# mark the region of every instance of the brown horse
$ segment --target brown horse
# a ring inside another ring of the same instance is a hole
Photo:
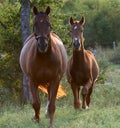
[[[48,127],[52,127],[55,109],[55,105],[56,95],[58,90],[59,84],[64,72],[66,71],[67,63],[67,56],[65,48],[61,40],[57,35],[52,32],[51,31],[51,27],[49,15],[50,11],[50,7],[48,6],[45,11],[41,11],[39,12],[35,6],[33,9],[33,13],[34,11],[35,16],[33,24],[34,33],[32,34],[26,39],[25,44],[21,52],[20,59],[20,65],[22,70],[27,76],[29,80],[29,85],[32,94],[33,100],[32,104],[35,111],[35,115],[32,119],[39,121],[40,117],[39,115],[40,113],[40,104],[41,104],[38,93],[38,86],[41,85],[46,88],[47,86],[48,96],[48,102],[46,110],[46,114],[50,117],[50,126]]]
[[[83,86],[82,91],[81,91],[83,99],[82,104],[82,108],[87,109],[89,108],[90,102],[90,98],[93,88],[93,86],[98,76],[99,70],[99,68],[97,63],[95,59],[93,54],[89,51],[84,49],[84,42],[83,31],[83,27],[85,22],[85,18],[83,16],[80,21],[74,21],[72,17],[70,18],[71,30],[71,35],[73,43],[73,54],[71,58],[68,62],[67,71],[67,77],[68,81],[70,84],[73,92],[74,98],[74,105],[75,109],[81,108],[80,107],[80,86]]]

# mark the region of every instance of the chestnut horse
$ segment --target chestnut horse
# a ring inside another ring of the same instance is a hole
[[[33,26],[34,33],[32,34],[26,39],[24,47],[22,49],[20,57],[20,65],[22,70],[26,75],[28,77],[29,83],[29,87],[30,87],[33,100],[32,105],[35,111],[35,115],[33,118],[34,120],[39,121],[40,117],[40,106],[41,102],[39,98],[38,90],[38,86],[41,85],[46,88],[47,85],[48,97],[48,101],[46,109],[46,115],[48,115],[50,119],[50,123],[49,127],[52,127],[55,109],[55,104],[56,96],[61,78],[66,70],[67,64],[67,54],[64,46],[61,40],[57,35],[52,32],[51,31],[51,27],[49,15],[50,11],[50,7],[48,6],[45,11],[40,11],[35,7],[34,6],[33,11],[35,15],[34,19]]]
[[[71,28],[70,29],[73,45],[73,52],[72,56],[68,62],[67,71],[67,79],[71,86],[72,92],[73,90],[74,100],[74,107],[75,109],[79,109],[80,107],[80,86],[83,86],[82,91],[81,91],[83,99],[82,102],[82,108],[84,109],[88,109],[90,104],[90,98],[93,88],[93,86],[98,77],[99,69],[98,65],[95,59],[93,54],[89,51],[84,49],[84,42],[83,31],[83,27],[85,22],[85,18],[83,16],[80,21],[73,20],[72,16],[70,19]]]

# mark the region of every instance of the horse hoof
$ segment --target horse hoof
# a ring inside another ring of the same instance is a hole
[[[39,123],[39,118],[37,118],[34,116],[30,119],[32,119],[32,121]]]
[[[83,109],[88,110],[89,110],[89,107],[87,106],[82,106]]]
[[[84,108],[87,110],[89,110],[89,107],[87,106]]]
[[[49,125],[49,127],[47,128],[53,128],[53,125]]]

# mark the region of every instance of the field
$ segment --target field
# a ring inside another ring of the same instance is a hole
[[[56,101],[56,106],[57,106],[55,114],[54,124],[54,128],[120,128],[120,81],[119,83],[120,77],[120,65],[110,65],[106,72],[107,76],[107,81],[103,84],[96,84],[94,90],[92,97],[91,105],[90,110],[84,111],[86,110],[79,109],[81,110],[74,110],[73,105],[73,98],[71,90],[67,82],[66,83],[66,89],[69,89],[67,97],[65,97]],[[42,97],[41,116],[41,120],[39,124],[32,121],[31,122],[31,118],[34,113],[34,112],[30,104],[22,106],[20,105],[15,105],[15,107],[12,103],[8,103],[2,107],[1,106],[0,113],[0,128],[47,128],[49,123],[49,119],[46,119],[45,114],[44,116],[45,108],[45,102],[46,104],[45,98]]]

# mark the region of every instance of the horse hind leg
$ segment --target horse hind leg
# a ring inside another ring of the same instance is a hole
[[[47,88],[48,96],[47,100],[48,98],[47,103],[45,113],[46,118],[49,118],[50,116],[48,110],[49,105],[50,101],[50,86],[48,86]]]
[[[77,85],[71,84],[72,92],[73,90],[74,100],[74,107],[75,109],[79,109],[80,107],[80,97],[79,99],[80,95],[80,87],[75,86]]]
[[[92,92],[91,93],[92,89],[91,91],[93,85],[92,85],[90,81],[89,80],[88,85],[87,83],[84,87],[83,85],[82,94],[83,99],[82,104],[82,108],[85,109],[89,109],[90,97],[90,96]]]
[[[93,85],[89,90],[87,96],[86,101],[88,108],[90,106],[91,96],[93,89]]]
[[[48,108],[49,104],[49,99],[47,102],[45,114],[46,118],[50,117],[49,116]]]

